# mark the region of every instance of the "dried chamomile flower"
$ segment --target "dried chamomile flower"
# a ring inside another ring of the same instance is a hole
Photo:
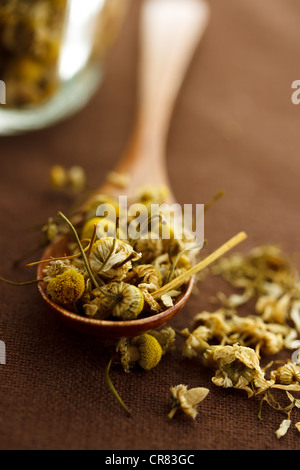
[[[209,389],[202,387],[193,388],[189,390],[186,385],[181,384],[170,388],[171,397],[173,402],[172,404],[172,408],[168,416],[169,419],[172,419],[176,412],[180,409],[186,414],[194,419],[195,419],[198,413],[197,408],[200,402],[204,400],[209,392]]]
[[[52,279],[68,270],[72,268],[76,269],[71,266],[70,262],[67,258],[66,260],[54,260],[49,262],[49,265],[47,265],[43,272],[45,277],[43,278],[44,282],[48,282]]]
[[[159,256],[163,253],[163,244],[161,239],[152,237],[150,232],[147,238],[138,238],[136,241],[134,246],[135,250],[141,254],[141,260],[140,258],[141,263],[146,264],[151,263]]]
[[[104,319],[108,318],[109,314],[106,310],[102,315],[101,312],[102,314],[101,305],[101,301],[98,296],[96,298],[92,300],[88,303],[84,303],[83,305],[83,309],[86,316],[90,318],[99,319]]]
[[[290,261],[277,246],[269,245],[253,248],[249,254],[244,255],[237,253],[228,258],[224,258],[217,263],[213,269],[214,273],[222,274],[228,280],[237,287],[242,287],[249,286],[251,283],[254,288],[259,291],[266,281],[278,284],[289,284],[294,277],[295,273]]]
[[[140,283],[139,288],[142,293],[144,297],[145,305],[145,311],[154,311],[152,312],[158,313],[162,311],[162,308],[158,302],[154,299],[152,295],[148,288],[153,286],[146,284],[141,284]],[[156,290],[154,284],[152,290],[154,291]]]
[[[53,218],[49,218],[47,224],[45,224],[42,228],[42,234],[43,232],[46,237],[46,239],[49,243],[50,242],[59,234],[59,228],[57,224],[54,220]]]
[[[141,284],[146,285],[150,285],[154,287],[152,288],[159,289],[162,284],[162,280],[160,271],[150,264],[142,264],[136,266],[129,272],[127,278],[126,276],[126,281],[130,282],[138,286]]]
[[[170,326],[166,326],[159,330],[154,330],[149,333],[151,335],[155,337],[161,346],[162,348],[162,354],[165,354],[172,349],[175,342],[176,336],[175,330],[171,327]]]
[[[300,331],[300,312],[297,313],[297,302],[299,305],[300,295],[300,289],[299,276],[291,261],[278,247],[271,245],[254,248],[248,255],[236,254],[228,258],[221,259],[212,269],[215,274],[221,275],[235,287],[244,289],[244,293],[240,294],[240,299],[232,299],[235,301],[243,303],[243,295],[246,302],[252,297],[256,297],[255,311],[260,314],[264,321],[267,322],[286,324],[288,320],[292,319],[299,334]],[[227,300],[225,297],[225,305],[229,305],[231,299],[231,295]]]
[[[120,355],[121,364],[126,372],[137,363],[145,370],[150,370],[158,365],[161,359],[163,352],[162,348],[157,339],[153,336],[149,334],[144,334],[131,338],[121,338],[117,347],[117,351]]]
[[[53,300],[53,301],[65,306],[69,306],[73,304],[78,301],[83,294],[85,289],[85,280],[82,274],[79,273],[76,269],[72,268],[73,269],[68,269],[61,274],[54,277],[48,282],[47,287],[47,291]]]
[[[287,363],[280,367],[276,370],[271,371],[270,375],[271,379],[278,383],[287,385],[294,384],[296,384],[295,383],[300,385],[300,366],[297,365],[293,362],[289,360]]]
[[[231,344],[238,343],[243,346],[249,346],[253,347],[258,355],[260,351],[265,354],[276,354],[285,347],[293,348],[292,346],[298,347],[295,341],[295,330],[291,328],[286,324],[270,323],[265,322],[260,316],[254,315],[249,315],[245,317],[239,316],[233,309],[221,308],[214,312],[201,312],[194,317],[195,323],[205,325],[208,329],[210,333],[206,339],[217,339],[222,344]]]
[[[99,299],[99,301],[93,301],[87,305],[90,305],[84,309],[89,316],[92,312],[92,318],[100,319],[104,319],[110,316],[116,319],[125,320],[129,320],[136,319],[143,310],[144,304],[144,297],[140,289],[135,286],[122,282],[111,282],[101,287],[101,292],[94,290],[93,292]],[[98,307],[97,312],[95,307],[91,307],[91,304]]]
[[[163,352],[161,347],[157,339],[149,334],[145,334],[132,338],[123,338],[117,343],[116,351],[119,360],[125,372],[129,372],[131,367],[138,363],[143,369],[148,371],[157,366],[161,359]],[[110,389],[128,416],[132,414],[131,413],[117,392],[109,376],[110,367],[114,358],[113,356],[110,360],[106,369],[106,380]]]
[[[205,326],[201,325],[195,329],[194,329],[191,334],[187,328],[181,331],[180,334],[188,339],[186,339],[182,349],[182,355],[191,359],[196,356],[203,354],[209,346],[207,342],[210,336],[210,330]]]
[[[265,323],[261,318],[254,315],[250,315],[246,317],[239,317],[238,315],[234,315],[229,323],[230,323],[234,339],[242,345],[254,347],[257,354],[261,351],[265,354],[277,354],[284,346],[284,337],[289,333],[289,328],[284,325]]]
[[[127,273],[132,266],[132,261],[139,260],[140,256],[129,244],[124,241],[107,237],[96,241],[93,246],[89,258],[90,266],[94,274],[103,279],[109,280],[120,281],[125,278]]]
[[[228,336],[232,331],[231,325],[230,321],[233,314],[231,310],[220,308],[214,312],[210,312],[204,311],[199,313],[194,316],[194,323],[202,325],[206,327],[209,332],[207,336],[206,340],[214,338],[223,343],[227,341]]]
[[[218,368],[212,380],[215,385],[226,388],[231,387],[245,390],[250,398],[254,394],[253,387],[258,389],[255,393],[257,394],[271,386],[274,382],[265,380],[264,373],[260,367],[259,358],[252,348],[241,346],[234,344],[235,345],[215,346],[208,347],[203,356],[203,363],[210,367],[214,364]]]
[[[278,298],[275,298],[269,295],[262,296],[257,300],[255,308],[257,313],[261,314],[263,319],[266,321],[271,321],[283,324],[288,320],[289,314],[291,298],[290,294],[285,294]]]

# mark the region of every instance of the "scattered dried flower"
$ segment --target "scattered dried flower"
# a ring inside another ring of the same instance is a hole
[[[271,386],[274,382],[265,380],[264,373],[260,367],[259,358],[252,348],[241,346],[234,344],[235,345],[217,346],[208,347],[203,354],[203,364],[210,367],[214,365],[217,369],[215,376],[211,379],[215,385],[226,388],[230,387],[245,390],[249,397],[262,392]]]
[[[271,379],[278,383],[286,385],[295,384],[295,383],[300,385],[300,367],[291,361],[289,360],[287,363],[280,367],[276,370],[271,371],[270,375]]]
[[[244,293],[239,296],[241,302],[250,300],[250,298],[256,298],[255,310],[262,318],[266,322],[285,324],[291,319],[297,331],[300,332],[300,284],[298,274],[290,259],[276,246],[268,245],[255,248],[249,254],[245,255],[237,253],[230,257],[221,259],[212,269],[213,273],[223,276],[234,287],[244,289]],[[228,299],[223,296],[223,301],[225,306],[230,305],[231,295]]]
[[[189,390],[186,385],[181,384],[170,388],[171,395],[172,401],[172,408],[168,416],[169,419],[172,419],[176,412],[180,409],[186,414],[194,419],[195,419],[198,413],[197,408],[200,402],[204,400],[209,392],[209,389],[201,387],[193,388]]]
[[[44,282],[48,282],[55,277],[61,274],[67,270],[72,268],[71,264],[70,264],[69,260],[56,260],[54,261],[50,261],[49,263],[44,270]]]
[[[207,342],[209,338],[210,334],[209,333],[209,329],[205,326],[198,326],[191,334],[187,328],[183,329],[180,333],[181,335],[186,337],[186,339],[182,349],[182,355],[186,357],[191,358],[196,356],[205,352],[209,346]]]
[[[161,345],[155,337],[149,334],[145,334],[131,338],[122,338],[117,345],[117,351],[120,355],[121,364],[127,373],[137,362],[143,369],[148,371],[157,366],[161,359],[163,352]]]
[[[170,326],[166,326],[159,330],[154,330],[149,333],[150,334],[155,337],[161,346],[162,348],[162,354],[165,354],[173,348],[175,342],[176,336],[175,330],[171,327]]]

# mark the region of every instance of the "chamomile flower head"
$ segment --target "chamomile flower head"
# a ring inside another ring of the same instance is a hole
[[[63,272],[63,273],[52,278],[47,285],[47,292],[51,297],[53,301],[65,306],[71,305],[78,301],[83,294],[85,289],[85,283],[84,276],[75,269],[71,268]]]

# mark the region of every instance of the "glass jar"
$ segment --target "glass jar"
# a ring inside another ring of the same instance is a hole
[[[83,107],[97,89],[101,80],[106,55],[118,34],[127,4],[126,0],[0,0],[0,135],[13,134],[45,127],[66,117]]]

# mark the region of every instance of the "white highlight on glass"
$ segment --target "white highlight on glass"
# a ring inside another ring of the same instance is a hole
[[[65,35],[61,55],[59,69],[59,73],[62,80],[68,80],[72,78],[85,67],[89,60],[93,46],[93,40],[98,16],[105,3],[105,0],[88,0],[84,2],[81,0],[70,0],[67,15],[65,30]]]

